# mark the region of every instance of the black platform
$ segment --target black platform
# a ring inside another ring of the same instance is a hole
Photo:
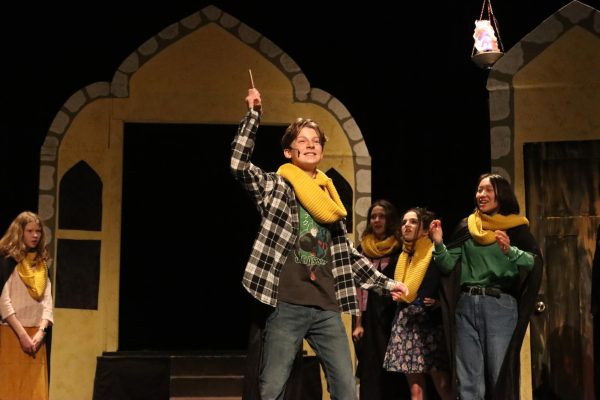
[[[205,353],[149,352],[105,352],[97,361],[93,400],[173,400],[242,399],[244,372],[246,365],[246,354],[228,353],[209,354]],[[304,357],[300,386],[311,390],[303,390],[302,399],[289,395],[296,392],[296,388],[287,388],[286,399],[300,400],[321,399],[321,388],[318,362],[315,357]]]

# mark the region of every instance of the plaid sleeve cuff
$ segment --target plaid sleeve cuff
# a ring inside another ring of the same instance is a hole
[[[248,109],[247,113],[247,117],[248,116],[255,119],[260,120],[260,118],[262,114],[262,110]]]
[[[386,284],[385,288],[389,291],[392,291],[396,286],[396,281],[391,279],[390,278],[387,282],[386,280]]]

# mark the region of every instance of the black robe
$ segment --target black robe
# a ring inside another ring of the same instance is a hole
[[[409,399],[410,390],[404,375],[396,372],[390,372],[383,369],[383,363],[391,331],[397,303],[393,301],[389,294],[381,294],[370,289],[368,296],[367,309],[362,315],[362,323],[364,330],[364,334],[362,338],[355,346],[358,363],[356,374],[360,381],[360,399],[383,400],[389,399],[398,400]],[[399,253],[389,255],[389,265],[381,272],[389,278],[393,280]]]
[[[506,400],[519,399],[520,367],[520,350],[525,333],[536,302],[542,279],[543,263],[541,252],[527,225],[523,225],[507,230],[511,245],[535,255],[534,267],[531,271],[521,270],[519,274],[519,286],[512,295],[518,300],[518,320],[500,371],[497,383],[491,391],[488,385],[486,392],[486,399],[499,400]],[[456,266],[448,275],[442,275],[440,293],[445,335],[452,369],[452,393],[457,394],[457,381],[455,363],[455,308],[461,292],[461,264],[459,260]],[[467,225],[467,218],[462,220],[446,245],[449,249],[461,246],[465,241],[471,237]]]
[[[14,270],[17,264],[17,262],[11,257],[7,258],[3,255],[0,255],[0,293],[1,293],[7,281],[10,277]]]

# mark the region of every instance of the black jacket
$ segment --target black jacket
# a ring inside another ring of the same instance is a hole
[[[7,258],[3,255],[0,255],[0,294],[2,291],[7,281],[13,272],[17,264],[13,258]],[[1,314],[0,317],[1,319]]]

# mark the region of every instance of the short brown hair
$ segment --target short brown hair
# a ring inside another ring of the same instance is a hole
[[[298,118],[292,123],[288,126],[281,140],[281,144],[282,150],[290,149],[292,143],[297,137],[299,133],[303,128],[307,127],[315,130],[319,136],[321,147],[324,148],[327,138],[324,132],[320,128],[318,124],[314,121],[310,119]]]

